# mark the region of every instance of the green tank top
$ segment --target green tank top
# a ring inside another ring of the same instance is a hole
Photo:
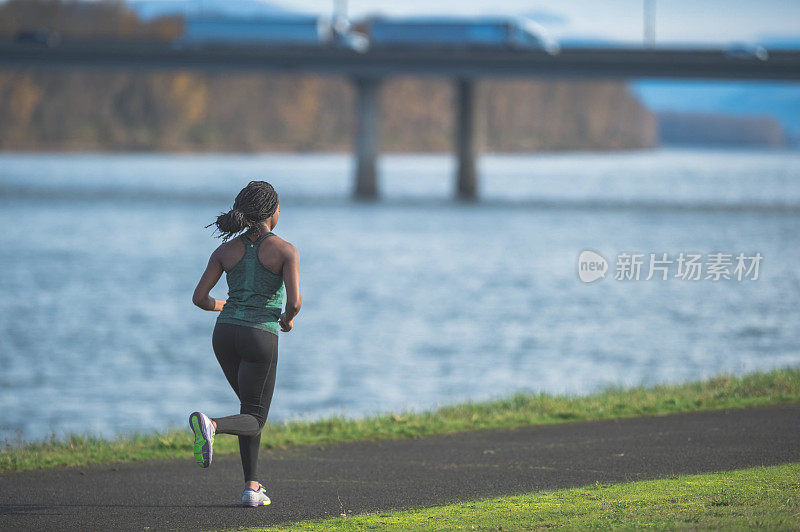
[[[228,299],[216,321],[253,327],[277,334],[279,330],[278,321],[281,313],[284,288],[282,276],[274,273],[262,265],[258,257],[258,252],[261,242],[274,234],[270,232],[263,235],[253,243],[243,235],[239,235],[245,247],[245,253],[241,260],[226,273],[228,288]]]

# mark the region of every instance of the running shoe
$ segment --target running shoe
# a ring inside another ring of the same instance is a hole
[[[193,454],[196,461],[201,468],[208,468],[212,460],[213,451],[214,427],[209,416],[199,412],[194,412],[190,415],[189,422],[190,428],[194,434]]]
[[[245,488],[242,497],[242,505],[245,507],[253,507],[269,505],[271,501],[265,492],[265,488],[260,483],[257,491],[250,488]]]

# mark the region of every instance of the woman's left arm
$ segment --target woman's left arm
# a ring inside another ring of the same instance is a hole
[[[221,311],[227,301],[216,299],[210,296],[210,292],[219,280],[223,272],[222,264],[218,254],[220,250],[219,248],[212,253],[208,263],[207,267],[202,275],[195,290],[192,298],[193,304],[204,310],[213,311]]]

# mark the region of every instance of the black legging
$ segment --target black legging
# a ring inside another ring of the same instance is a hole
[[[217,425],[216,433],[239,435],[239,446],[245,481],[257,481],[257,467],[261,430],[265,424],[273,393],[276,373],[278,338],[275,334],[252,327],[223,323],[217,323],[214,329],[212,339],[213,349],[227,379],[240,400],[240,414],[217,418],[213,418]]]

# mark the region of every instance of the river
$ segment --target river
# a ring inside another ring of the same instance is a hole
[[[642,152],[485,155],[480,159],[480,202],[461,203],[451,200],[454,160],[448,155],[386,155],[380,162],[382,199],[372,204],[350,201],[352,162],[347,155],[0,154],[0,228],[2,287],[0,316],[0,435],[10,442],[76,433],[109,436],[184,426],[189,412],[198,409],[217,416],[238,412],[238,405],[214,358],[210,340],[215,315],[192,306],[191,293],[218,241],[205,228],[250,179],[268,179],[281,195],[281,217],[276,232],[300,248],[303,308],[290,334],[281,334],[276,390],[270,414],[271,421],[429,409],[456,402],[501,397],[519,391],[584,394],[609,386],[681,382],[725,372],[739,373],[800,364],[800,152],[659,150]],[[687,280],[657,275],[646,281],[646,262],[640,279],[615,279],[621,253],[677,257],[683,253],[761,256],[757,278]],[[606,277],[587,284],[578,278],[577,259],[582,250],[592,250],[609,261]],[[211,295],[226,298],[224,278]]]

